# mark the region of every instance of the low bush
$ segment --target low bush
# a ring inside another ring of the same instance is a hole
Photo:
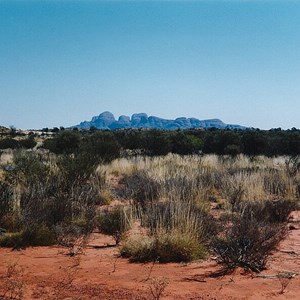
[[[161,262],[189,262],[197,259],[204,258],[206,254],[204,246],[195,238],[187,234],[175,233],[169,234],[162,234],[157,236],[155,240],[155,248],[158,259]]]
[[[48,149],[52,152],[58,154],[69,154],[73,153],[78,150],[80,143],[81,139],[80,135],[76,132],[72,131],[63,131],[57,135],[53,138],[46,139],[43,143],[42,148]]]
[[[275,249],[278,244],[284,237],[286,233],[286,229],[284,225],[277,225],[266,222],[258,221],[255,219],[244,217],[237,217],[233,219],[232,223],[227,223],[224,227],[225,229],[221,236],[215,238],[212,243],[213,250],[217,256],[220,263],[223,264],[226,270],[232,270],[237,267],[241,267],[256,272],[262,271],[266,266],[268,255]]]
[[[13,203],[13,190],[11,186],[5,182],[1,182],[0,180],[0,227],[5,225],[3,223],[3,222],[6,216],[12,211]]]
[[[20,147],[20,143],[16,140],[12,138],[5,138],[0,140],[0,149],[16,149]]]
[[[11,233],[7,233],[1,236],[0,237],[0,247],[10,247],[16,249],[25,248],[29,246],[45,246],[52,245],[56,243],[56,239],[54,233],[48,228],[44,226],[38,228],[32,228],[23,230],[23,231]]]
[[[37,142],[35,141],[33,136],[29,136],[28,138],[21,140],[19,142],[21,148],[30,149],[34,148],[37,144]]]
[[[92,176],[89,174],[88,180],[76,181],[71,181],[69,177],[64,175],[66,166],[56,164],[56,160],[51,156],[33,152],[19,151],[15,152],[13,157],[14,169],[5,173],[5,182],[0,182],[0,226],[10,231],[17,232],[22,232],[21,240],[17,242],[16,247],[23,247],[29,245],[41,245],[48,244],[49,239],[44,240],[39,235],[45,236],[45,232],[41,232],[42,228],[48,228],[49,234],[54,235],[53,227],[60,224],[76,225],[81,228],[83,234],[89,234],[93,229],[95,225],[95,205],[99,202],[100,176]],[[11,244],[14,248],[16,243],[8,237],[8,241],[2,242],[5,244]]]
[[[4,228],[9,232],[16,232],[21,230],[21,224],[20,217],[18,211],[11,211],[2,217],[0,226]]]
[[[97,217],[97,225],[100,232],[109,235],[113,236],[117,245],[118,245],[121,240],[122,237],[126,231],[130,229],[131,225],[131,212],[127,209],[123,207],[120,206],[111,210],[106,210],[99,213]]]
[[[297,207],[296,202],[291,200],[285,199],[278,200],[270,200],[250,202],[245,202],[239,205],[238,212],[246,218],[256,219],[258,221],[262,222],[279,223],[283,223],[287,221],[291,212]]]
[[[21,244],[22,237],[23,233],[21,232],[15,232],[13,233],[7,233],[0,236],[0,247],[15,247],[15,245],[20,244]]]
[[[133,262],[142,262],[157,261],[165,263],[170,262],[189,262],[198,259],[204,258],[206,255],[206,251],[203,245],[195,238],[187,234],[181,234],[173,232],[168,234],[164,233],[151,237],[147,236],[139,236],[131,237],[124,241],[124,243],[121,248],[121,256],[129,258]]]
[[[11,182],[15,183],[17,182],[21,184],[27,185],[31,183],[35,183],[46,182],[49,177],[51,173],[50,163],[51,163],[48,157],[36,152],[28,152],[24,150],[19,150],[14,152],[13,161],[13,168],[10,172],[6,173],[6,179]]]
[[[157,257],[155,256],[154,249],[154,238],[146,235],[139,235],[135,236],[132,236],[128,238],[123,241],[120,249],[120,253],[122,257],[129,258],[131,262],[144,262],[155,261]]]
[[[265,211],[268,216],[268,220],[273,223],[279,223],[286,222],[288,219],[291,212],[295,209],[296,209],[296,203],[297,202],[286,199],[279,199],[281,200],[271,201],[267,201],[265,204]]]
[[[63,225],[56,225],[55,227],[55,231],[56,237],[58,244],[64,247],[68,250],[68,255],[71,256],[75,256],[82,253],[87,241],[87,233],[84,232],[84,227],[80,227],[80,226],[75,224],[67,225],[61,224]]]
[[[42,226],[38,227],[27,229],[23,231],[23,240],[24,246],[45,246],[52,245],[56,243],[56,238],[54,233],[53,230],[52,230],[45,226]]]

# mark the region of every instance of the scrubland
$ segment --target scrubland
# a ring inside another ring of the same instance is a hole
[[[0,206],[0,225],[2,232],[0,237],[1,255],[11,249],[16,250],[7,255],[12,259],[12,253],[24,253],[33,246],[53,253],[53,249],[59,249],[58,260],[62,264],[63,257],[70,262],[57,280],[37,287],[31,282],[31,297],[26,286],[26,271],[20,267],[26,262],[9,263],[5,266],[3,257],[1,295],[2,299],[67,299],[97,299],[102,292],[103,299],[109,299],[109,293],[99,286],[88,289],[88,284],[83,285],[80,294],[76,288],[76,270],[87,268],[88,263],[100,264],[98,272],[107,274],[107,267],[101,268],[101,260],[97,261],[99,253],[105,253],[111,258],[110,273],[117,277],[118,269],[126,270],[147,266],[147,272],[140,284],[124,288],[127,292],[116,295],[112,299],[173,299],[178,292],[164,271],[184,264],[191,273],[192,266],[199,267],[214,263],[215,268],[208,268],[203,278],[196,280],[197,271],[193,271],[194,282],[201,285],[198,290],[185,281],[181,286],[194,291],[191,296],[182,295],[183,299],[227,299],[231,296],[220,293],[220,297],[212,290],[202,289],[208,279],[221,276],[232,276],[241,270],[256,280],[261,272],[267,272],[279,245],[289,238],[290,233],[299,227],[298,214],[300,194],[300,156],[280,156],[276,157],[236,155],[183,155],[171,154],[156,157],[142,156],[114,157],[113,152],[101,154],[101,158],[92,156],[90,151],[62,155],[40,150],[33,151],[15,150],[1,153]],[[277,268],[277,272],[271,275],[278,281],[278,288],[268,292],[268,297],[286,295],[289,289],[286,284],[292,282],[300,270],[299,264],[295,262],[295,268],[289,270]],[[111,294],[123,286],[121,274],[111,288],[113,279],[109,279]],[[107,243],[100,242],[104,235],[108,236]],[[251,299],[244,296],[230,299]],[[105,284],[103,277],[97,284]],[[215,289],[210,281],[209,289]],[[178,282],[180,273],[175,273]],[[71,291],[69,297],[65,291]],[[155,271],[160,276],[154,277]]]

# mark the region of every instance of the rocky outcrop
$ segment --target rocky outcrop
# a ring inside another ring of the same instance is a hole
[[[102,113],[98,116],[94,116],[91,121],[86,121],[82,122],[78,125],[72,126],[82,129],[88,129],[92,127],[96,127],[98,129],[108,129],[137,128],[151,128],[169,130],[183,129],[200,128],[215,128],[224,129],[228,128],[233,129],[245,129],[246,127],[238,125],[228,124],[223,123],[221,120],[217,119],[200,120],[195,118],[190,118],[180,117],[173,120],[160,118],[155,116],[149,116],[145,113],[141,113],[133,114],[131,118],[128,116],[122,115],[116,120],[114,116],[111,112],[106,111]]]

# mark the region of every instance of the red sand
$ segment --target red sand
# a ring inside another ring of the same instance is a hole
[[[84,254],[72,258],[63,253],[64,249],[60,247],[39,247],[18,251],[12,251],[8,249],[0,249],[0,300],[9,298],[1,298],[6,289],[14,292],[13,282],[23,284],[24,295],[22,299],[138,299],[156,299],[151,295],[150,287],[154,288],[153,279],[166,279],[168,283],[160,299],[280,299],[300,299],[300,227],[299,221],[300,213],[296,212],[294,216],[293,226],[297,229],[290,230],[286,239],[280,244],[279,249],[269,258],[268,269],[258,275],[276,275],[280,272],[287,271],[299,274],[291,279],[283,294],[280,295],[281,285],[277,277],[272,278],[255,277],[256,274],[243,274],[243,270],[238,270],[233,274],[217,278],[207,277],[208,272],[216,271],[219,267],[213,259],[186,264],[143,264],[129,263],[127,259],[117,258],[118,251],[117,247],[97,248],[92,247],[109,244],[113,244],[113,240],[108,237],[98,234],[93,235]],[[16,270],[11,277],[7,277],[7,267],[17,262]]]

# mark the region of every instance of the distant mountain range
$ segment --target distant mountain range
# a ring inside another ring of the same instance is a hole
[[[154,116],[149,116],[145,113],[137,113],[132,115],[131,118],[128,116],[122,115],[116,120],[114,116],[111,112],[105,111],[98,116],[94,116],[90,121],[85,121],[72,127],[83,129],[88,129],[92,127],[96,127],[98,129],[111,129],[109,130],[128,128],[151,128],[169,130],[184,129],[199,128],[240,129],[245,129],[248,128],[240,125],[226,124],[221,121],[222,120],[216,119],[201,120],[194,118],[190,118],[180,117],[173,120],[165,119]]]

